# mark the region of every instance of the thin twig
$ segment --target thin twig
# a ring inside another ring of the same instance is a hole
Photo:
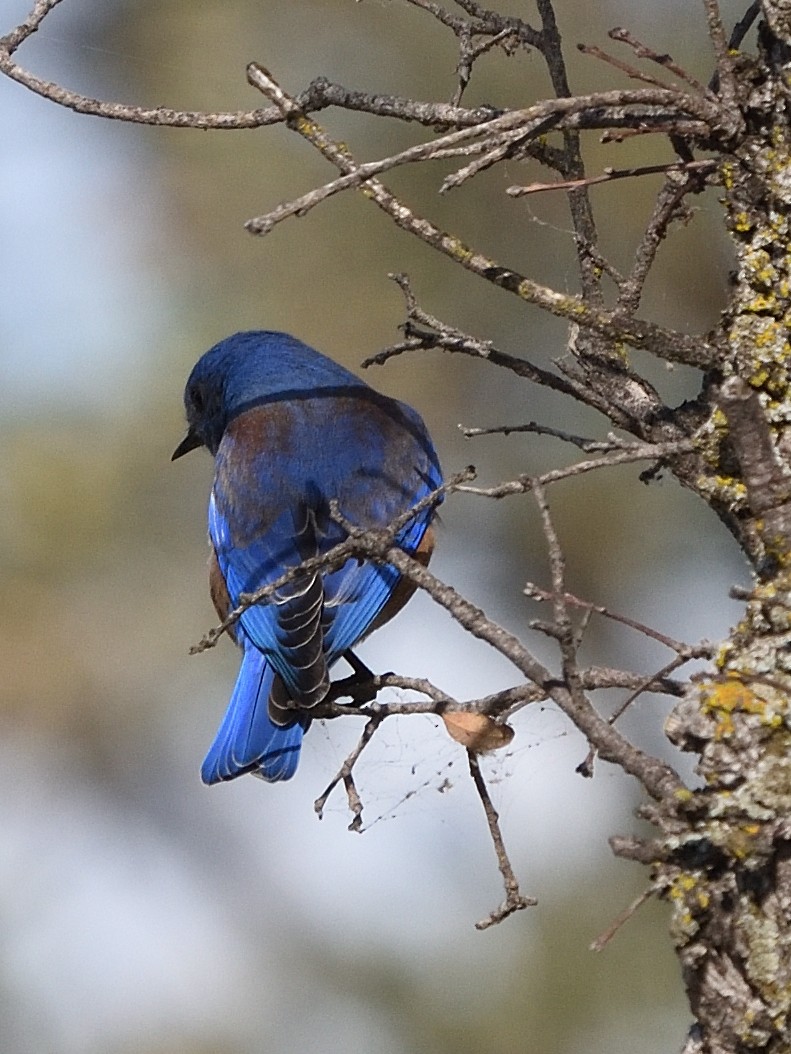
[[[493,805],[480,769],[477,757],[471,750],[467,752],[470,773],[477,792],[483,806],[505,889],[506,899],[500,907],[475,924],[476,929],[483,930],[502,921],[515,912],[537,904],[537,899],[522,895],[505,847],[499,825],[499,816]]]
[[[535,479],[531,489],[540,513],[543,533],[547,546],[552,584],[551,598],[554,616],[554,626],[562,646],[563,657],[566,658],[564,644],[572,639],[570,618],[568,608],[567,593],[565,587],[565,558],[551,516],[543,485]],[[564,676],[569,671],[564,670]]]
[[[615,723],[640,695],[651,689],[653,685],[667,678],[670,674],[695,658],[705,657],[710,658],[712,654],[711,646],[707,644],[698,646],[706,651],[705,656],[690,654],[679,654],[673,659],[658,670],[655,674],[647,676],[625,699],[608,718],[610,724]]]
[[[696,656],[689,654],[679,654],[654,674],[647,677],[633,689],[627,697],[608,718],[609,724],[614,724],[623,714],[626,710],[641,694],[652,689],[657,682],[662,680],[675,670],[684,665]],[[590,748],[584,760],[577,767],[575,771],[586,778],[592,778],[596,752],[594,748]]]
[[[515,28],[507,27],[492,36],[476,44],[472,44],[472,37],[476,34],[469,28],[458,34],[459,46],[459,58],[456,68],[458,84],[451,101],[453,105],[459,105],[464,92],[472,75],[473,67],[478,58],[494,47],[515,36]]]
[[[407,321],[402,327],[408,339],[417,339],[421,340],[438,338],[442,340],[444,347],[461,347],[488,359],[493,349],[493,342],[489,340],[480,340],[442,321],[419,306],[411,287],[409,276],[404,273],[389,273],[387,277],[396,282],[404,295],[407,313]],[[364,368],[374,364],[381,365],[387,359],[385,351],[363,362]],[[419,326],[425,326],[434,332],[429,335],[415,328],[415,323]]]
[[[609,392],[599,391],[586,374],[575,375],[566,370],[566,377],[560,377],[523,358],[518,358],[498,350],[488,341],[483,341],[441,322],[417,306],[406,275],[391,275],[401,287],[406,299],[407,319],[402,328],[407,338],[388,347],[363,362],[363,367],[383,364],[390,358],[408,351],[438,348],[453,353],[461,353],[484,358],[491,364],[505,368],[522,378],[569,396],[586,405],[598,410],[616,425],[630,431],[635,430],[635,415],[630,409],[630,403],[624,398],[626,385],[633,398],[638,381],[620,364],[618,399],[613,399]],[[647,414],[644,406],[637,416],[641,422]],[[656,406],[649,408],[651,413],[662,410],[658,402]],[[428,330],[418,328],[419,324],[429,326]],[[666,429],[662,438],[668,438]],[[590,258],[596,259],[595,251]]]
[[[590,951],[601,952],[620,929],[656,891],[650,887],[642,893],[623,911],[615,919],[590,945]]]
[[[729,50],[717,0],[703,0],[707,18],[710,36],[716,57],[718,81],[717,85],[722,102],[722,112],[727,124],[727,133],[734,139],[743,129],[744,124],[739,104],[737,88],[733,68],[733,60]]]
[[[477,427],[458,426],[464,437],[469,438],[500,434],[506,436],[517,433],[529,433],[553,437],[569,443],[586,452],[608,450],[617,448],[610,442],[603,442],[572,434],[564,430],[554,428],[535,422],[529,422],[521,425],[509,425],[495,426],[487,428]]]
[[[613,40],[624,43],[631,48],[640,58],[647,59],[659,65],[684,81],[693,88],[693,90],[710,99],[717,98],[709,89],[690,73],[676,63],[669,54],[657,52],[652,48],[642,43],[627,30],[619,26],[609,31],[608,36]]]
[[[27,18],[12,31],[0,38],[0,50],[10,57],[24,41],[39,29],[45,17],[59,4],[62,0],[36,0],[33,8]]]
[[[363,807],[353,779],[352,771],[355,764],[363,751],[372,738],[382,720],[380,716],[372,715],[366,724],[358,742],[346,759],[337,774],[330,782],[324,791],[314,803],[314,809],[319,819],[323,819],[323,812],[330,795],[339,782],[343,782],[347,795],[349,807],[353,815],[353,819],[348,828],[351,832],[362,833],[362,815]]]
[[[646,444],[635,442],[632,448],[614,452],[603,457],[575,463],[562,469],[551,470],[536,477],[527,474],[492,487],[475,487],[467,485],[460,485],[457,490],[479,496],[499,499],[509,496],[530,493],[536,478],[542,486],[604,468],[615,467],[644,460],[662,460],[694,451],[693,441],[673,441],[668,443]]]
[[[603,295],[601,287],[601,274],[591,254],[585,248],[598,246],[598,234],[587,188],[583,186],[568,190],[568,201],[575,237],[583,300],[599,308],[603,303]],[[546,63],[555,95],[559,98],[570,98],[572,94],[563,47],[552,0],[537,0],[537,7],[541,21],[542,53]],[[580,146],[580,137],[576,130],[569,128],[563,131],[564,153],[564,163],[560,173],[568,180],[579,180],[585,178],[585,169]]]
[[[646,119],[633,127],[623,128],[617,128],[613,125],[603,131],[599,141],[603,144],[621,143],[638,136],[651,135],[666,135],[676,140],[695,140],[707,137],[707,130],[699,123],[684,121],[668,121],[659,117],[655,120]]]
[[[629,78],[658,87],[671,90],[674,86],[666,83],[638,69],[610,54],[597,46],[580,43],[576,46],[581,53],[598,59],[626,74]],[[612,37],[617,30],[613,30],[608,34]]]
[[[571,189],[577,187],[588,186],[647,175],[660,174],[681,173],[691,171],[706,173],[717,169],[718,163],[714,158],[695,161],[641,166],[625,169],[605,168],[601,174],[578,180],[557,181],[550,183],[541,182],[507,187],[505,193],[512,197],[519,197],[540,192]]]
[[[653,212],[636,251],[631,273],[620,289],[618,303],[624,310],[632,312],[637,310],[648,274],[655,260],[659,247],[667,234],[670,223],[678,214],[679,207],[685,195],[692,190],[698,189],[699,177],[691,175],[688,168],[682,175],[675,171],[669,172],[665,183],[659,193]]]
[[[542,528],[549,558],[553,598],[552,602],[553,614],[552,631],[560,646],[563,679],[566,687],[578,707],[587,703],[580,675],[578,652],[592,612],[588,611],[584,614],[577,632],[575,633],[569,609],[569,596],[565,584],[565,555],[555,528],[543,485],[534,483],[533,492],[541,516]]]
[[[277,207],[266,214],[248,221],[246,226],[253,234],[266,235],[279,223],[292,216],[304,217],[308,212],[332,196],[348,189],[359,188],[373,177],[401,166],[428,160],[444,159],[465,151],[459,144],[467,144],[472,139],[485,133],[489,137],[494,130],[511,123],[515,113],[509,113],[500,118],[494,118],[479,125],[460,129],[424,143],[417,144],[391,156],[376,161],[356,164],[354,170]],[[526,129],[502,133],[518,137],[527,136],[534,123],[528,120]]]
[[[564,602],[580,609],[588,610],[632,629],[669,648],[687,661],[696,658],[711,658],[713,653],[712,646],[707,642],[692,645],[678,641],[638,621],[611,611],[605,607],[584,600],[566,591],[563,596]],[[544,590],[532,583],[528,583],[524,590],[525,594],[531,598],[541,602],[557,603],[555,592]],[[661,672],[655,676],[661,676]]]
[[[543,44],[542,34],[522,19],[512,15],[505,16],[485,8],[473,0],[455,0],[456,4],[472,17],[476,19],[481,27],[479,31],[493,33],[507,27],[513,31],[522,46],[541,49]]]
[[[452,30],[457,37],[465,33],[480,33],[486,31],[482,24],[472,24],[467,20],[452,14],[433,0],[405,0],[411,5],[428,12],[439,22]]]

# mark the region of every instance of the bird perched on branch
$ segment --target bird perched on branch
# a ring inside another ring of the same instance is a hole
[[[362,528],[385,528],[404,515],[394,543],[426,564],[433,548],[433,504],[427,504],[409,518],[408,511],[442,485],[442,475],[435,450],[420,416],[409,406],[379,394],[352,373],[295,338],[280,332],[256,331],[232,335],[206,352],[192,370],[184,394],[188,431],[172,459],[204,445],[215,458],[215,476],[209,505],[210,593],[221,621],[242,599],[313,558],[320,557],[348,536],[343,522]],[[289,779],[296,770],[303,734],[309,727],[312,709],[328,695],[330,667],[366,636],[395,614],[415,588],[392,567],[354,556],[333,569],[326,567],[301,572],[261,601],[246,608],[229,631],[244,653],[230,704],[202,767],[202,779],[210,784],[250,772],[270,782]]]

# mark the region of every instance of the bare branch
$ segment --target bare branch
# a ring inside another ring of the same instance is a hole
[[[306,111],[313,111],[330,106],[437,128],[455,127],[459,128],[479,125],[502,115],[502,111],[492,106],[465,108],[446,103],[421,101],[383,94],[372,95],[368,93],[353,90],[320,77],[312,81],[307,91],[297,96],[297,100]],[[270,112],[276,113],[278,122],[284,120],[278,107],[272,107]]]
[[[669,171],[666,181],[658,196],[654,210],[636,252],[631,273],[621,287],[618,300],[619,305],[626,311],[633,312],[638,308],[647,276],[654,262],[660,245],[666,236],[671,221],[678,216],[682,200],[687,193],[700,189],[701,183],[698,176],[692,175],[688,167],[683,173]]]
[[[407,311],[407,322],[401,327],[405,333],[406,339],[384,349],[375,355],[363,360],[363,368],[383,364],[390,358],[408,351],[440,348],[445,351],[462,353],[483,358],[492,364],[506,368],[523,378],[570,396],[609,415],[609,405],[588,385],[558,376],[533,364],[529,360],[508,355],[496,349],[491,341],[482,341],[443,322],[419,307],[412,291],[408,276],[403,274],[388,274],[390,278],[397,282],[405,296]],[[417,327],[428,326],[428,331]]]
[[[558,684],[551,674],[524,646],[517,638],[488,618],[482,610],[469,602],[451,587],[435,578],[427,569],[398,549],[388,547],[385,539],[377,540],[361,531],[357,538],[361,551],[371,555],[376,554],[412,580],[450,613],[460,625],[473,635],[492,645],[532,682],[547,691],[549,696],[595,746],[604,760],[613,762],[638,779],[651,796],[659,799],[683,786],[678,776],[667,764],[646,754],[627,740],[603,719],[584,696],[572,694],[564,684]]]
[[[639,684],[635,688],[610,716],[608,719],[611,724],[615,723],[638,697],[648,691],[653,691],[653,685],[665,679],[668,675],[687,663],[691,658],[698,657],[693,650],[689,652],[682,652],[653,675],[646,678]],[[595,749],[591,748],[582,763],[576,767],[576,771],[586,778],[591,778],[593,774],[593,767],[596,755]],[[712,649],[707,645],[703,645],[707,651],[706,658],[710,658]]]
[[[465,438],[471,438],[499,434],[506,436],[515,433],[529,433],[553,437],[569,443],[587,452],[599,451],[623,448],[623,444],[612,440],[600,441],[572,434],[564,430],[551,427],[535,422],[530,422],[520,425],[505,425],[486,428],[458,425]]]
[[[630,919],[649,898],[656,894],[656,890],[650,887],[642,893],[622,912],[616,918],[590,945],[590,950],[597,952],[602,951],[626,922]]]
[[[282,123],[284,119],[278,107],[226,112],[185,111],[164,107],[150,108],[95,99],[39,77],[15,63],[11,57],[16,48],[12,34],[0,39],[0,72],[47,100],[81,114],[136,124],[209,130],[227,130],[250,129]],[[332,106],[435,127],[439,126],[466,127],[479,125],[499,115],[499,111],[490,107],[464,108],[448,104],[423,102],[386,95],[373,95],[348,89],[319,76],[296,99],[306,111],[315,112]]]
[[[649,84],[655,87],[672,90],[673,86],[668,84],[649,74],[643,72],[594,45],[581,44],[576,45],[581,53],[598,59],[626,74],[629,78]],[[618,30],[614,30],[608,35],[612,36]]]
[[[710,350],[705,343],[645,321],[624,317],[598,309],[578,297],[563,294],[543,286],[471,249],[458,238],[441,230],[429,221],[415,214],[376,179],[369,179],[361,187],[362,191],[400,226],[474,273],[532,303],[552,313],[595,331],[606,338],[649,350],[663,358],[703,368],[710,363]],[[311,143],[332,163],[345,174],[357,172],[358,165],[346,147],[330,138],[319,125],[305,114],[296,101],[286,93],[264,68],[252,63],[248,68],[248,79],[280,108],[288,124]],[[257,221],[248,221],[247,227],[255,233]],[[564,101],[574,105],[576,100],[557,100],[558,105]]]
[[[485,8],[472,0],[456,0],[457,5],[477,21],[476,32],[487,32],[493,34],[509,27],[521,44],[526,47],[540,48],[542,43],[542,35],[535,29],[523,20],[514,16],[506,16],[494,11]],[[422,7],[428,0],[419,0]],[[407,0],[412,4],[416,0]]]
[[[525,897],[520,893],[518,881],[514,873],[500,832],[499,817],[492,803],[476,756],[472,751],[468,751],[469,770],[477,792],[483,806],[498,862],[498,866],[504,881],[506,899],[502,905],[488,916],[475,924],[475,929],[482,930],[500,922],[515,912],[537,904],[537,900],[532,897]]]
[[[735,25],[728,43],[728,50],[731,51],[738,49],[760,13],[760,4],[759,0],[755,0],[749,7],[740,21]]]
[[[510,27],[502,30],[491,37],[476,44],[472,42],[472,32],[465,32],[459,35],[460,54],[456,69],[459,82],[452,100],[453,105],[458,105],[471,77],[474,64],[477,59],[497,45],[503,43],[516,35],[515,29]]]
[[[360,681],[349,678],[333,681],[329,695],[312,711],[317,719],[328,720],[337,718],[378,716],[383,719],[400,715],[433,714],[439,716],[452,713],[485,715],[495,718],[509,717],[526,706],[548,700],[548,688],[524,683],[485,697],[461,701],[454,699],[427,679],[386,673]],[[683,665],[688,659],[677,657],[661,671],[648,675],[606,667],[595,666],[579,670],[580,683],[585,691],[599,691],[619,688],[631,690],[633,697],[648,691],[677,698],[682,696],[688,686],[687,682],[667,677],[664,671]],[[384,688],[393,688],[420,693],[427,697],[426,701],[408,700],[370,701]],[[354,700],[358,694],[365,697],[364,704],[338,702],[348,696]]]
[[[24,41],[39,29],[45,17],[59,4],[62,0],[35,0],[34,6],[27,18],[12,31],[0,38],[0,53],[4,53],[10,57]]]
[[[534,479],[544,486],[569,478],[600,469],[647,460],[665,460],[692,450],[693,446],[692,441],[661,444],[634,443],[632,447],[598,458],[578,462],[561,469],[552,470],[535,477],[525,475],[489,488],[461,485],[457,488],[460,492],[469,493],[484,497],[497,498],[529,493],[533,488]]]
[[[626,626],[662,644],[675,652],[686,661],[695,658],[713,658],[713,646],[706,641],[696,645],[690,645],[676,640],[640,622],[612,612],[603,606],[590,603],[564,590],[562,597],[563,603],[597,614]],[[532,583],[528,583],[524,590],[525,594],[535,600],[557,604],[558,596],[556,591],[549,592],[541,589]]]
[[[507,156],[517,145],[523,148],[528,145],[531,138],[543,135],[551,127],[564,127],[565,118],[608,108],[619,110],[612,120],[622,121],[632,119],[623,109],[629,105],[653,105],[672,104],[678,93],[664,88],[660,93],[631,92],[609,92],[567,99],[545,100],[526,109],[508,112],[500,116],[487,115],[478,125],[469,126],[377,161],[356,164],[347,174],[280,206],[266,214],[247,221],[247,229],[256,234],[267,235],[276,224],[293,215],[303,215],[334,194],[360,186],[375,176],[402,165],[454,156],[461,146],[480,136],[486,136],[479,148],[485,152],[485,156],[446,178],[439,189],[441,193],[459,185],[467,179]],[[309,108],[301,98],[293,100],[303,114]],[[573,180],[567,183],[569,189],[575,189],[579,181]],[[710,167],[715,162],[700,162]],[[280,119],[286,116],[281,108]],[[646,116],[641,109],[640,120]],[[255,73],[250,79],[255,84]]]
[[[696,92],[712,100],[716,100],[716,95],[696,78],[676,63],[669,54],[657,52],[640,41],[626,29],[618,27],[611,30],[608,35],[611,39],[627,44],[641,58],[647,59],[663,67],[687,83]]]
[[[707,18],[710,38],[714,48],[717,66],[718,86],[723,105],[723,117],[726,118],[723,128],[731,138],[735,138],[743,129],[743,121],[739,105],[733,68],[733,61],[728,47],[728,43],[722,22],[717,0],[703,0]]]
[[[576,180],[557,181],[552,183],[534,183],[522,186],[511,186],[506,189],[506,194],[512,197],[519,197],[539,192],[572,189],[646,175],[680,173],[691,171],[706,173],[716,170],[719,163],[712,159],[687,162],[674,162],[664,165],[656,165],[638,166],[626,169],[617,169],[607,168],[599,175]]]
[[[329,797],[333,790],[340,782],[344,783],[350,808],[353,818],[348,829],[353,832],[362,833],[362,817],[363,807],[353,779],[353,767],[381,723],[382,718],[378,715],[372,715],[368,721],[358,742],[353,750],[346,759],[337,774],[330,782],[325,790],[314,803],[314,809],[319,819],[323,819],[323,812]]]
[[[0,53],[0,71],[30,90],[52,102],[78,113],[137,124],[202,129],[230,129],[253,128],[282,121],[282,117],[275,111],[255,110],[251,111],[217,112],[181,111],[164,107],[147,108],[98,100],[67,89],[53,82],[41,79],[13,62],[8,52],[3,49]]]

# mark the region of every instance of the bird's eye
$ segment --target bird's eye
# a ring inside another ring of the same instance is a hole
[[[191,390],[191,400],[194,407],[199,413],[203,411],[205,403],[204,394],[201,388],[196,387]]]

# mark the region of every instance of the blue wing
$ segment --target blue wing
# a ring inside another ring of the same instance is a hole
[[[299,576],[285,585],[263,603],[248,608],[240,618],[242,629],[278,673],[292,698],[309,707],[323,699],[329,685],[327,658],[323,642],[324,596],[322,579],[318,573]],[[249,594],[280,577],[287,568],[299,566],[307,557],[319,555],[320,547],[313,515],[306,516],[306,509],[287,510],[262,534],[247,546],[234,545],[234,534],[214,492],[209,511],[209,527],[218,562],[234,605],[238,604],[242,594]]]
[[[325,611],[330,615],[324,637],[327,652],[333,662],[366,635],[392,595],[400,579],[399,573],[391,566],[350,560],[339,571],[324,576]],[[410,553],[417,550],[429,525],[432,512],[425,510],[404,527],[396,538],[398,546]]]
[[[389,600],[401,577],[394,567],[351,558],[340,569],[320,576],[323,594],[320,630],[327,670],[365,635]],[[282,530],[270,530],[263,538],[243,549],[230,544],[228,523],[213,497],[210,506],[210,534],[234,605],[242,593],[251,593],[280,576],[286,568],[298,566],[307,555],[321,555],[345,537],[337,528],[317,540],[309,553],[293,544],[293,518],[288,516]],[[306,656],[304,646],[291,648],[283,625],[288,603],[282,600],[251,606],[242,615],[240,621],[246,633],[268,658],[296,699],[305,697],[297,675],[316,658],[312,651]],[[430,522],[431,510],[425,510],[404,527],[397,537],[397,544],[408,553],[417,550]],[[307,588],[306,579],[296,579],[303,589]]]

